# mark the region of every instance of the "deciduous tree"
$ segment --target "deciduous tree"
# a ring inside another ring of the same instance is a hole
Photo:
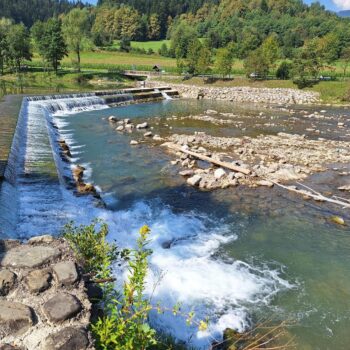
[[[88,9],[84,8],[82,9],[74,9],[70,11],[67,15],[63,17],[63,26],[62,26],[65,39],[69,49],[75,53],[77,57],[77,68],[80,73],[81,56],[81,52],[88,39],[89,25],[89,14]]]

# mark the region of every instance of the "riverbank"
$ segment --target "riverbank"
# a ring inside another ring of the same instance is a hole
[[[185,98],[205,99],[238,102],[282,104],[315,104],[320,102],[320,97],[319,93],[294,89],[270,88],[235,87],[227,87],[223,88],[215,87],[207,87],[194,85],[170,83],[172,87],[178,91]],[[164,81],[152,80],[147,80],[146,85],[148,87],[152,87],[165,85]]]

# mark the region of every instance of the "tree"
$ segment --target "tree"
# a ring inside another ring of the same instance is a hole
[[[1,74],[4,74],[4,68],[6,61],[8,58],[8,41],[7,34],[9,31],[9,29],[12,24],[11,20],[4,18],[3,17],[0,21],[0,66]]]
[[[160,48],[158,52],[161,56],[167,57],[169,54],[168,48],[166,44],[164,43],[163,43]]]
[[[196,72],[203,74],[207,73],[211,71],[210,64],[211,66],[211,53],[210,49],[206,46],[203,45],[198,54],[198,58],[196,66]]]
[[[215,70],[224,77],[231,74],[232,70],[233,59],[231,51],[227,48],[222,48],[217,50],[216,57],[215,66]]]
[[[291,63],[284,61],[283,60],[279,66],[276,72],[276,77],[279,79],[284,80],[288,80],[291,76],[291,67],[292,67]]]
[[[14,25],[10,26],[7,34],[8,52],[8,59],[16,69],[19,72],[21,68],[21,64],[23,60],[31,60],[32,56],[30,42],[30,38],[29,34],[27,30],[23,24]]]
[[[256,78],[266,79],[266,78],[268,74],[270,65],[266,57],[263,53],[261,47],[256,50],[252,51],[248,56],[244,62],[244,66],[246,73],[246,74],[249,78],[253,73]]]
[[[343,79],[345,79],[347,69],[350,64],[350,47],[345,47],[347,48],[343,49],[341,56],[341,64],[343,71]]]
[[[201,49],[202,49],[202,45],[200,41],[197,39],[193,39],[189,44],[185,62],[186,62],[187,69],[188,73],[192,74],[196,74],[198,73],[197,69],[197,65],[199,56],[198,54]]]
[[[158,15],[157,14],[153,14],[149,17],[148,30],[148,38],[151,40],[158,40],[160,37],[160,33],[161,29]]]
[[[39,53],[46,62],[49,62],[54,69],[57,74],[58,67],[61,60],[68,54],[67,50],[67,46],[63,37],[61,23],[60,19],[52,18],[45,23],[41,22],[36,22],[32,28],[32,35],[37,49]]]
[[[269,66],[273,66],[275,62],[280,56],[280,50],[277,36],[276,34],[272,34],[265,39],[261,46],[261,53],[264,57],[264,58],[269,64]]]
[[[81,52],[88,38],[89,22],[89,14],[87,8],[79,9],[77,8],[70,11],[63,19],[62,25],[63,31],[64,36],[69,49],[75,53],[77,57],[77,68],[80,73]]]

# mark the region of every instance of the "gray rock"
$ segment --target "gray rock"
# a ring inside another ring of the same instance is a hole
[[[226,174],[225,170],[221,168],[217,168],[219,169],[216,169],[214,173],[214,177],[217,179],[219,179],[223,178]]]
[[[50,287],[50,282],[52,278],[52,277],[51,273],[47,270],[35,270],[31,272],[25,277],[24,281],[27,287],[31,293],[40,293],[46,290]]]
[[[108,118],[109,122],[113,122],[114,123],[118,121],[117,117],[113,116],[111,116]]]
[[[131,140],[130,143],[130,145],[138,145],[139,144],[138,141],[134,140]]]
[[[194,175],[194,176],[187,179],[187,183],[192,186],[198,186],[202,179],[202,177],[198,175]]]
[[[121,125],[117,127],[116,130],[117,131],[123,131],[124,129],[124,127],[125,126]]]
[[[77,281],[78,281],[79,277],[75,263],[72,261],[63,261],[58,263],[53,266],[53,271],[59,285],[68,286],[73,284]]]
[[[34,323],[33,314],[32,310],[27,306],[23,304],[11,301],[0,301],[0,339],[8,335],[17,336],[24,334]]]
[[[194,175],[194,171],[192,170],[186,170],[179,172],[179,175],[186,177],[192,176]]]
[[[67,327],[54,334],[49,335],[46,339],[42,350],[84,350],[88,348],[89,344],[89,340],[88,335],[85,329],[72,327]]]
[[[55,323],[62,322],[75,316],[83,309],[79,301],[75,296],[65,293],[61,293],[56,295],[46,302],[43,306],[43,310],[46,316],[50,321]]]
[[[33,246],[23,245],[14,248],[0,255],[0,266],[9,267],[17,267],[34,268],[39,267],[49,262],[54,260],[60,256],[61,252],[56,248],[49,247],[43,246]]]
[[[150,132],[146,132],[144,135],[144,137],[152,137],[152,135],[153,135],[151,131]]]
[[[14,286],[16,282],[17,277],[16,274],[6,269],[2,270],[0,270],[0,296],[6,296],[11,290]]]
[[[43,236],[38,236],[30,238],[28,242],[28,244],[49,244],[53,242],[54,240],[53,236],[49,235],[41,235]]]
[[[146,122],[138,124],[136,126],[137,129],[143,129],[148,128],[148,123]]]
[[[274,186],[273,182],[265,180],[261,180],[257,182],[257,185],[261,186],[270,187],[270,188]]]
[[[21,347],[14,346],[9,344],[5,344],[1,345],[0,343],[0,350],[23,350],[23,348]]]

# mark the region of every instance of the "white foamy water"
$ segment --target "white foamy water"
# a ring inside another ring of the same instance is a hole
[[[159,303],[165,308],[170,308],[180,301],[184,313],[194,310],[198,320],[210,316],[210,328],[205,332],[199,332],[196,326],[188,327],[183,316],[174,317],[169,311],[163,315],[152,314],[152,324],[199,348],[207,348],[214,338],[220,339],[225,328],[229,326],[241,331],[249,325],[249,310],[257,305],[266,305],[277,292],[292,287],[279,276],[279,272],[265,267],[255,267],[241,261],[223,261],[215,255],[221,246],[236,240],[243,227],[239,224],[234,228],[213,218],[209,218],[198,212],[189,212],[185,214],[176,214],[159,201],[139,202],[127,210],[119,211],[111,211],[95,207],[92,197],[75,197],[70,189],[66,189],[66,178],[70,176],[71,164],[62,162],[56,142],[62,135],[72,150],[74,158],[78,158],[84,146],[76,144],[74,137],[74,130],[69,130],[69,119],[53,117],[56,115],[67,115],[82,110],[105,108],[96,97],[83,97],[74,99],[34,101],[24,102],[20,127],[27,129],[26,137],[16,141],[20,143],[17,164],[17,179],[12,185],[16,187],[18,201],[17,229],[11,236],[27,237],[47,232],[58,233],[64,223],[73,219],[77,224],[88,223],[94,218],[98,217],[106,221],[110,228],[109,238],[117,241],[121,247],[134,247],[138,236],[138,229],[147,223],[152,230],[150,247],[153,253],[149,260],[150,268],[147,283],[147,294],[152,297],[152,303]],[[91,175],[93,164],[84,164],[88,169],[87,177]],[[2,201],[10,194],[2,193]],[[109,194],[102,194],[102,197],[110,198]],[[116,275],[120,277],[120,271],[116,268]],[[118,283],[122,284],[122,278],[118,278]]]

